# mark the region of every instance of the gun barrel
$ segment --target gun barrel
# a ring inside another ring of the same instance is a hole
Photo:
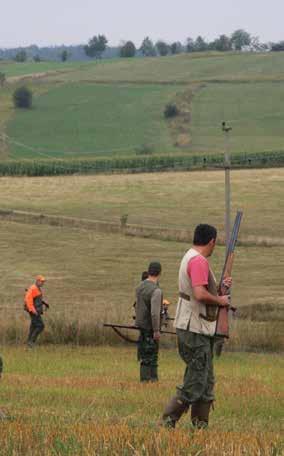
[[[221,286],[224,278],[225,270],[226,272],[228,262],[230,257],[234,251],[236,246],[239,231],[243,213],[242,211],[237,211],[236,217],[235,220],[230,239],[227,252],[225,261],[221,276],[220,282],[219,286]]]

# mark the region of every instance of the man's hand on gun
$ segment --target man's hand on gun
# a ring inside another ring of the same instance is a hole
[[[227,277],[223,280],[220,292],[220,306],[223,307],[230,307],[231,298],[230,295],[230,289],[232,285],[232,277]]]

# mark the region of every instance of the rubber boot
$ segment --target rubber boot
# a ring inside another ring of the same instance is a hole
[[[140,364],[140,381],[143,382],[147,382],[151,381],[151,366],[143,364]]]
[[[158,380],[158,367],[156,366],[151,366],[151,382],[157,382]]]
[[[191,409],[191,419],[193,426],[199,429],[205,428],[208,426],[209,422],[209,415],[212,402],[205,402],[200,401],[193,403]]]
[[[180,419],[182,415],[188,411],[189,406],[176,396],[170,400],[170,401],[165,408],[164,412],[162,416],[162,419],[160,423],[164,425],[169,428],[175,428],[176,422]]]

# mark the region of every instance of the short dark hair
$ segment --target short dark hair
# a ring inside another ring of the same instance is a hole
[[[148,274],[152,276],[158,276],[161,272],[162,268],[160,262],[151,262],[149,265],[148,270]]]
[[[143,281],[147,279],[149,275],[148,271],[143,271],[141,277],[141,281]]]
[[[212,239],[216,240],[217,236],[217,229],[213,226],[206,224],[199,224],[195,229],[193,241],[194,246],[195,245],[207,245]]]

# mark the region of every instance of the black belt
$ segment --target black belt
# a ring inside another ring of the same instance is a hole
[[[199,314],[199,317],[209,322],[215,322],[217,320],[217,316],[215,317],[209,317],[202,314]]]
[[[182,292],[179,292],[179,297],[185,300],[189,301],[191,300],[190,296]]]

